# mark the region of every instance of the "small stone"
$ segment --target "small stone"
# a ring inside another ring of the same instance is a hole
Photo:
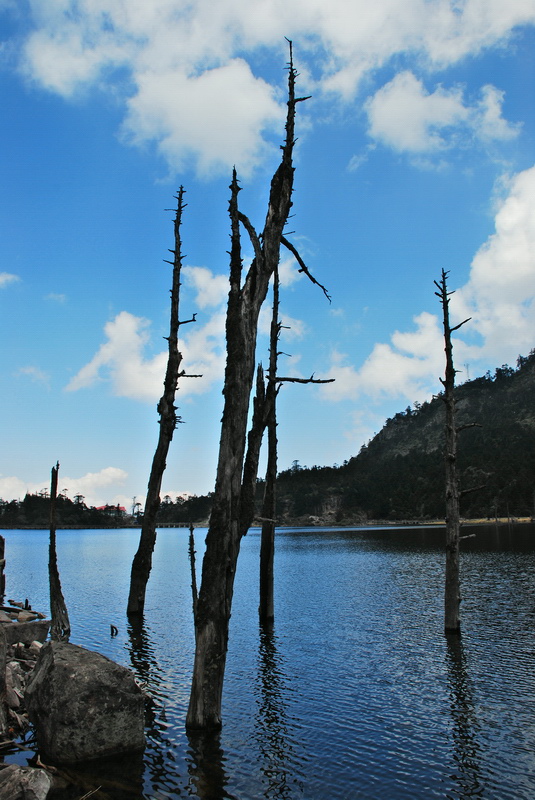
[[[31,653],[35,654],[39,654],[40,651],[44,644],[38,641],[33,641],[28,648]]]
[[[2,610],[0,610],[0,623],[9,623],[12,621],[12,617],[6,612]]]
[[[37,619],[37,614],[31,611],[24,610],[18,613],[18,622],[28,622]]]

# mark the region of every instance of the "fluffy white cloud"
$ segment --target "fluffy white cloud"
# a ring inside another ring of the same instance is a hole
[[[22,67],[28,77],[49,90],[70,98],[86,85],[98,85],[126,102],[125,132],[133,142],[154,142],[174,171],[190,158],[202,173],[236,164],[244,171],[251,169],[267,153],[270,132],[285,110],[272,88],[253,72],[242,58],[271,50],[275,59],[285,58],[284,35],[293,39],[298,49],[302,86],[314,91],[315,97],[334,92],[347,101],[353,98],[363,77],[399,54],[414,54],[428,69],[441,68],[509,39],[518,25],[535,22],[535,10],[532,0],[466,0],[462,4],[452,0],[384,0],[371,4],[365,0],[330,0],[265,0],[261,3],[232,0],[214,4],[212,0],[198,0],[194,3],[160,0],[144,3],[134,0],[52,0],[46,3],[29,0],[31,26],[22,47]],[[425,107],[433,106],[434,117],[453,118],[463,111],[457,97],[433,93]],[[497,108],[495,96],[487,106],[488,121]]]
[[[407,399],[411,402],[428,398],[436,388],[438,377],[444,372],[442,333],[438,316],[424,312],[413,319],[417,330],[403,333],[396,330],[391,338],[391,343],[379,343],[375,345],[370,355],[359,370],[346,363],[346,357],[338,353],[334,353],[328,375],[335,378],[335,382],[321,387],[321,393],[324,398],[333,401],[360,397],[366,395],[376,399],[387,396]]]
[[[479,250],[473,260],[468,283],[452,296],[451,303],[452,313],[459,319],[472,316],[471,327],[478,332],[483,344],[472,348],[472,358],[488,358],[495,363],[514,360],[517,355],[526,355],[535,345],[535,166],[505,181],[503,185],[504,194],[499,202],[495,218],[495,232]]]
[[[149,321],[124,311],[105,325],[106,342],[101,346],[91,361],[79,370],[66,387],[68,391],[76,391],[90,386],[103,379],[103,375],[109,380],[116,395],[146,401],[155,401],[161,396],[168,354],[165,350],[148,359],[144,354],[149,342]],[[191,326],[186,339],[179,341],[179,348],[183,356],[182,364],[188,374],[203,375],[198,378],[182,378],[179,383],[180,397],[195,394],[201,394],[209,390],[214,382],[222,377],[224,368],[224,313],[216,313],[205,325],[197,327],[194,322]]]
[[[124,470],[114,467],[107,467],[95,473],[89,473],[79,478],[60,475],[58,491],[67,490],[67,495],[72,499],[77,495],[84,495],[86,505],[103,505],[108,501],[110,491],[118,491],[120,487],[124,485],[128,475]],[[0,497],[6,500],[23,499],[26,493],[36,493],[44,489],[49,489],[50,479],[48,474],[41,482],[28,483],[15,476],[0,476]]]
[[[3,288],[11,284],[20,280],[20,277],[14,274],[9,273],[5,272],[0,272],[0,288]]]
[[[225,302],[228,296],[229,290],[229,280],[227,275],[215,275],[208,269],[204,267],[187,266],[182,269],[182,275],[184,275],[186,284],[196,290],[195,304],[201,309],[218,306]]]
[[[516,175],[505,182],[495,218],[495,232],[479,250],[473,259],[468,282],[450,297],[450,312],[452,325],[471,317],[469,325],[461,328],[453,338],[455,364],[476,363],[486,364],[485,368],[506,362],[514,364],[518,355],[529,354],[535,343],[535,166]],[[333,401],[356,398],[366,395],[376,400],[388,396],[404,398],[410,403],[428,398],[438,388],[438,377],[444,373],[444,363],[442,322],[438,315],[424,312],[413,319],[417,329],[409,332],[394,332],[389,343],[377,343],[359,370],[350,364],[346,356],[334,352],[325,374],[336,379],[335,383],[322,386],[320,392],[325,399]],[[473,344],[474,337],[478,338],[479,344]]]
[[[510,139],[517,135],[519,127],[509,124],[501,115],[503,93],[489,84],[482,89],[482,99],[472,106],[465,104],[462,90],[458,87],[447,89],[439,85],[434,92],[427,92],[422,82],[409,70],[396,75],[394,79],[380,89],[366,104],[369,121],[369,135],[397,151],[415,154],[431,152],[444,149],[456,143],[460,137],[472,136],[485,142]]]
[[[268,146],[258,131],[279,130],[282,118],[282,110],[275,100],[273,88],[263,81],[254,77],[247,63],[241,59],[233,59],[230,63],[205,71],[198,75],[153,72],[138,76],[138,91],[128,102],[128,111],[123,130],[135,143],[156,142],[159,150],[174,170],[180,170],[191,156],[196,154],[199,174],[206,175],[218,171],[227,172],[231,164],[236,166],[240,174],[248,174],[257,163],[262,160]]]

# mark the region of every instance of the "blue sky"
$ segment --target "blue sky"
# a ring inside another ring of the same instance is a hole
[[[8,500],[48,486],[51,465],[60,460],[60,488],[91,503],[143,501],[157,433],[156,405],[162,389],[171,269],[164,261],[172,245],[172,208],[178,186],[186,187],[181,318],[197,315],[197,323],[182,327],[184,368],[204,377],[181,381],[177,400],[183,421],[173,441],[163,486],[164,494],[203,493],[213,490],[220,424],[229,238],[227,209],[232,165],[236,165],[241,182],[240,206],[258,228],[262,227],[269,184],[283,136],[288,36],[293,40],[299,92],[313,97],[298,107],[295,192],[291,236],[313,275],[328,288],[332,303],[299,272],[289,254],[283,253],[281,311],[286,326],[281,374],[336,378],[326,386],[284,385],[279,402],[279,463],[282,470],[297,460],[304,466],[339,464],[356,454],[391,415],[438,392],[444,368],[440,310],[432,282],[449,269],[453,322],[472,317],[457,335],[454,354],[462,382],[528,353],[535,345],[535,0],[378,0],[373,5],[361,0],[221,0],[152,0],[0,0],[1,160],[0,266],[2,413],[0,496]],[[267,308],[257,357],[267,363]]]

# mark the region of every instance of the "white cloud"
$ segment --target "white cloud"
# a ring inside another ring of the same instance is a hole
[[[195,289],[197,293],[195,300],[196,305],[201,309],[218,306],[226,301],[229,293],[229,280],[227,275],[215,275],[208,269],[204,267],[186,266],[182,270],[187,285]]]
[[[118,491],[119,487],[123,486],[128,476],[124,470],[114,467],[107,467],[95,473],[89,473],[79,478],[73,478],[59,474],[59,491],[67,490],[67,494],[72,500],[77,495],[84,495],[86,505],[102,505],[108,502],[109,492]],[[6,500],[23,499],[26,493],[36,493],[44,489],[49,489],[50,483],[50,476],[46,475],[41,482],[28,483],[15,476],[0,476],[0,497]]]
[[[456,87],[449,89],[439,86],[431,93],[426,90],[422,82],[410,70],[399,73],[368,100],[365,107],[368,114],[370,136],[399,152],[407,152],[412,154],[429,153],[446,149],[471,136],[486,142],[510,139],[517,135],[519,129],[501,117],[503,93],[489,84],[482,89],[482,99],[472,106],[465,104],[462,88]]]
[[[290,316],[282,312],[278,315],[282,325],[280,336],[282,342],[301,339],[308,333],[308,327],[304,321]],[[269,336],[270,332],[272,316],[272,307],[268,304],[261,309],[259,317],[259,333]]]
[[[20,281],[20,277],[15,274],[4,272],[0,272],[0,289],[6,287],[12,283]]]
[[[482,98],[475,110],[474,119],[474,128],[477,136],[483,141],[509,140],[517,136],[520,129],[520,124],[511,124],[501,116],[504,92],[491,85],[485,85],[482,90]]]
[[[411,401],[427,399],[436,389],[438,378],[443,372],[443,346],[442,333],[438,316],[424,312],[414,318],[416,330],[404,333],[397,331],[392,335],[390,343],[379,343],[375,345],[370,355],[359,370],[346,363],[346,357],[338,353],[333,353],[331,366],[325,373],[334,378],[335,382],[321,387],[321,394],[325,399],[333,401],[369,396],[376,400],[386,397],[399,397]]]
[[[124,129],[133,143],[155,143],[173,171],[190,161],[204,174],[237,164],[244,171],[252,169],[269,151],[269,135],[276,123],[278,131],[284,107],[271,86],[254,74],[243,59],[259,53],[264,59],[267,49],[278,62],[286,58],[284,36],[294,39],[303,86],[318,99],[335,91],[343,100],[352,100],[363,77],[388,63],[394,56],[412,54],[429,69],[439,69],[509,40],[518,26],[535,23],[535,10],[532,0],[467,0],[462,3],[451,0],[385,0],[371,4],[365,0],[330,0],[265,0],[261,3],[232,0],[214,4],[212,0],[199,0],[189,4],[168,0],[153,0],[149,4],[133,0],[50,0],[46,4],[30,0],[31,27],[21,53],[22,68],[31,80],[66,97],[73,97],[86,86],[95,85],[125,102],[126,114]],[[448,120],[463,110],[455,94],[434,94],[426,107],[434,103],[433,120],[444,114]],[[487,119],[491,118],[496,98],[487,102]]]
[[[279,264],[279,279],[281,288],[287,288],[299,281],[303,278],[304,273],[300,272],[295,258],[292,255],[291,257],[283,258]]]
[[[145,401],[155,401],[161,396],[168,353],[164,351],[148,358],[144,355],[149,342],[149,321],[124,311],[105,325],[106,342],[101,346],[91,361],[79,370],[66,387],[67,391],[76,391],[91,386],[105,378],[109,380],[115,395]],[[179,382],[180,398],[193,394],[202,394],[209,390],[214,382],[222,377],[224,368],[224,312],[217,313],[204,325],[191,324],[187,337],[179,342],[179,348],[183,356],[182,366],[188,374],[203,375],[199,378],[182,378]]]
[[[230,63],[205,71],[198,75],[152,72],[138,76],[138,91],[128,102],[128,112],[123,128],[125,135],[137,144],[153,140],[174,171],[180,170],[192,156],[196,157],[198,170],[202,176],[216,172],[227,172],[235,164],[240,174],[247,175],[266,153],[268,145],[258,132],[279,129],[283,116],[282,108],[276,102],[273,88],[264,81],[254,77],[248,64],[241,59],[233,59]]]
[[[518,355],[527,355],[535,345],[535,166],[514,176],[504,183],[504,195],[499,202],[495,219],[495,232],[478,251],[473,259],[468,282],[451,295],[450,312],[452,325],[471,317],[470,323],[462,328],[453,338],[455,364],[481,363],[485,369],[506,362],[514,364]],[[414,318],[416,329],[409,332],[394,331],[389,343],[378,343],[360,368],[356,368],[348,362],[347,356],[334,352],[325,376],[336,378],[335,383],[323,385],[319,392],[326,400],[335,401],[370,396],[374,401],[390,396],[403,398],[411,403],[429,398],[439,388],[438,379],[444,372],[444,363],[442,322],[438,315],[424,312]],[[455,290],[454,276],[450,275],[450,289]],[[474,336],[479,339],[480,344],[473,344]]]
[[[452,313],[459,319],[472,316],[471,326],[482,338],[482,344],[471,351],[474,358],[485,358],[495,363],[516,359],[516,355],[525,355],[534,347],[535,341],[535,166],[514,176],[504,183],[505,194],[499,203],[495,218],[495,232],[479,250],[473,259],[468,283],[453,295],[451,302]]]

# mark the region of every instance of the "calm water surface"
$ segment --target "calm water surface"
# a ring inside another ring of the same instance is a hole
[[[529,526],[476,528],[476,537],[462,542],[462,638],[443,635],[444,531],[439,529],[287,529],[277,532],[275,622],[271,630],[261,630],[257,620],[259,532],[253,529],[243,541],[237,573],[224,697],[224,725],[219,737],[211,740],[188,739],[184,731],[194,647],[186,529],[161,529],[158,534],[143,626],[133,629],[125,618],[131,560],[139,541],[139,531],[58,531],[58,562],[72,629],[71,642],[92,648],[133,669],[149,693],[145,757],[98,765],[74,775],[79,784],[75,798],[100,786],[94,800],[121,800],[179,798],[266,800],[412,800],[486,798],[496,800],[532,800],[535,794],[535,529]],[[29,599],[34,607],[48,611],[48,533],[44,531],[6,531],[7,598]],[[206,529],[195,532],[199,573]],[[110,637],[110,624],[120,629],[117,638]]]

